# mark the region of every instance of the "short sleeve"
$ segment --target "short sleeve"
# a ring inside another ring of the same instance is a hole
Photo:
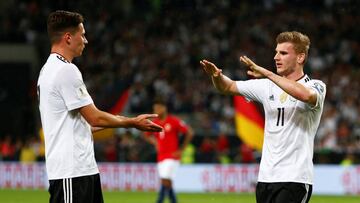
[[[185,121],[179,119],[178,121],[179,125],[179,131],[185,134],[186,133],[188,132],[188,127],[186,123],[185,122]]]
[[[185,123],[186,122],[177,117],[173,116],[171,116],[171,122],[174,123],[172,124],[176,126],[176,130],[179,132],[184,134],[187,133],[189,129],[188,128],[187,124]]]
[[[261,102],[265,99],[262,98],[265,98],[265,95],[268,89],[268,82],[270,82],[266,79],[250,79],[252,80],[240,81],[236,81],[236,85],[239,93],[240,94],[245,97],[249,100]]]
[[[317,96],[317,101],[315,106],[311,106],[312,110],[313,109],[321,108],[323,106],[325,98],[326,92],[326,84],[319,80],[312,80],[311,82],[307,87],[312,89],[316,92]]]
[[[66,65],[59,71],[58,76],[58,82],[57,86],[59,90],[67,108],[70,111],[90,104],[94,102],[93,101],[91,97],[88,93],[85,85],[83,81],[82,76],[80,72],[76,66],[72,64],[67,64],[69,65]]]

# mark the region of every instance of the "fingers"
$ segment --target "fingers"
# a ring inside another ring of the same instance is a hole
[[[249,66],[247,59],[247,57],[245,56],[240,56],[240,61],[246,65]]]
[[[135,121],[134,127],[142,131],[155,132],[160,132],[164,129],[161,126],[156,124],[150,120],[150,118],[154,118],[158,117],[158,114],[140,114],[142,115],[138,115],[134,121]]]
[[[240,61],[246,65],[249,66],[255,65],[253,61],[246,56],[240,56]]]
[[[203,65],[203,67],[207,65],[205,64],[204,60],[201,60],[200,63],[202,67]]]
[[[255,73],[252,71],[248,70],[247,73],[250,77],[251,76],[255,77]]]
[[[160,132],[164,129],[162,127],[156,124],[149,120],[150,125],[148,127],[149,130],[146,131],[156,132]]]
[[[200,63],[203,67],[204,68],[208,68],[213,67],[211,68],[216,68],[215,64],[212,63],[206,60],[201,60]]]
[[[200,64],[203,68],[206,73],[211,76],[215,76],[215,77],[221,74],[222,73],[222,69],[219,69],[215,64],[204,59],[200,61]]]
[[[211,62],[204,59],[205,60],[200,61],[204,64],[206,65],[204,66],[210,66],[216,68],[216,65]]]
[[[158,114],[142,114],[139,116],[141,116],[146,119],[153,118],[159,117],[158,116]]]

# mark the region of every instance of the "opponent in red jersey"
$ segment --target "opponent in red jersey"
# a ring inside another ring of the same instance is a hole
[[[157,203],[162,203],[167,195],[172,203],[177,203],[176,197],[172,185],[172,181],[174,177],[176,170],[180,164],[179,160],[182,152],[191,140],[193,136],[193,131],[190,126],[186,125],[184,121],[175,116],[168,114],[166,103],[161,99],[156,99],[153,105],[153,111],[159,115],[153,122],[163,127],[163,131],[155,133],[147,132],[145,138],[149,142],[155,146],[157,150],[157,156],[159,177],[161,178],[161,187],[158,198]],[[184,141],[180,145],[179,138],[180,135],[185,135]]]

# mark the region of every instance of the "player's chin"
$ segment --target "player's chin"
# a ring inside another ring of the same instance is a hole
[[[281,75],[286,71],[284,69],[278,66],[277,65],[276,72],[277,70],[277,74]]]
[[[78,56],[81,56],[83,52],[83,49],[81,49],[80,51],[79,49]]]

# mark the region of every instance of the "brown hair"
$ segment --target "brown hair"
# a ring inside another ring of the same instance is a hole
[[[278,35],[276,39],[276,41],[278,44],[288,42],[292,43],[294,46],[295,51],[297,54],[301,53],[305,53],[305,60],[307,59],[308,55],[308,51],[310,47],[310,40],[308,36],[302,33],[295,31],[290,31],[292,32],[286,31],[288,32],[283,32]]]
[[[61,10],[57,10],[57,11],[50,13],[47,22],[47,29],[51,44],[52,44],[60,40],[61,36],[66,32],[71,32],[72,34],[76,32],[80,23],[83,23],[84,20],[82,15],[78,13],[74,12],[65,11]]]

